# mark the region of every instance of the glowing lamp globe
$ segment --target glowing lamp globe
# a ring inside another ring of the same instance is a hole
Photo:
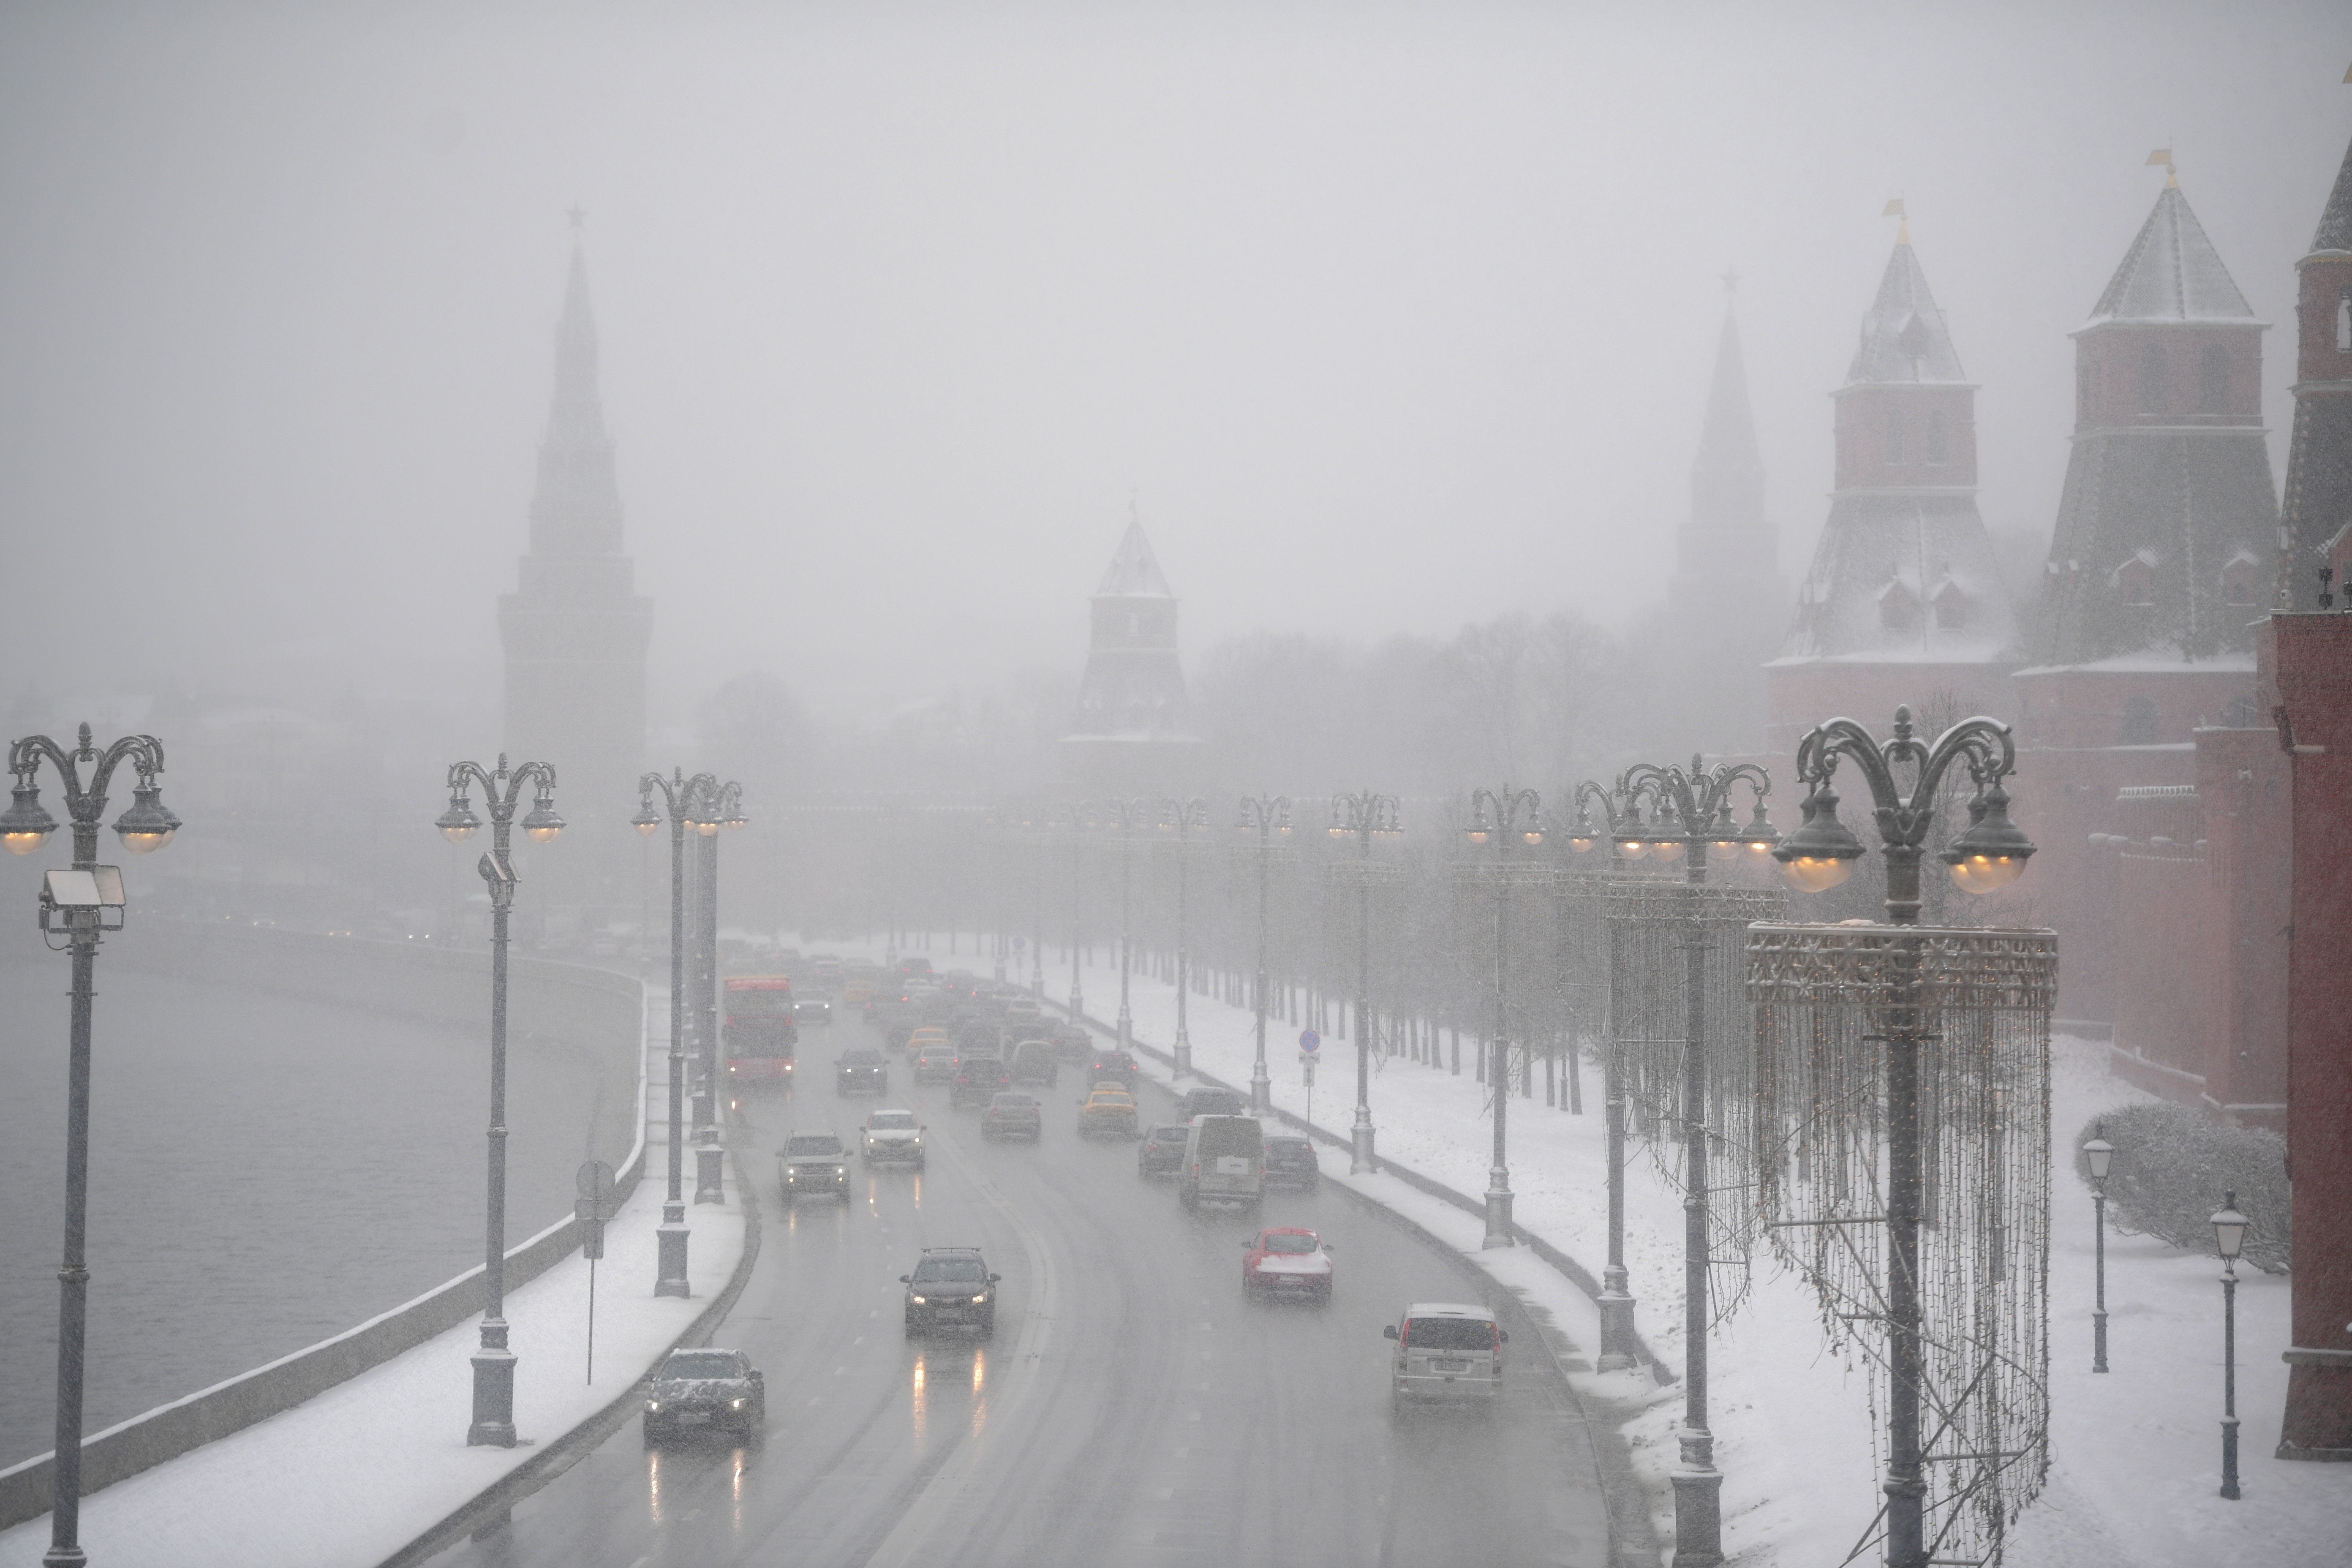
[[[1822,892],[1844,883],[1852,874],[1853,862],[1848,859],[1792,857],[1782,861],[1781,874],[1790,886],[1800,891],[1813,893]]]
[[[146,854],[166,846],[172,839],[182,822],[160,801],[160,786],[143,784],[134,788],[134,804],[112,825],[124,847],[132,853]]]
[[[0,813],[0,843],[12,854],[20,856],[27,854],[39,846],[56,826],[55,821],[38,802],[37,787],[28,783],[20,783],[13,788],[14,802],[5,813]]]

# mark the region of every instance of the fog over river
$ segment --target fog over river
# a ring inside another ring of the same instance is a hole
[[[142,973],[114,946],[98,965],[91,1124],[88,1431],[92,1432],[337,1333],[439,1284],[481,1259],[488,1032],[465,1034],[310,1002]],[[51,1447],[65,1127],[68,960],[16,954],[0,968],[0,1467]],[[509,1060],[509,1243],[521,1240],[568,1212],[597,1093],[597,1066],[587,1049],[517,1037]]]

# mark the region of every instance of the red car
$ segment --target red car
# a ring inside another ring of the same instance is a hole
[[[1315,1231],[1297,1226],[1264,1229],[1245,1246],[1242,1281],[1245,1298],[1300,1297],[1320,1306],[1329,1304],[1334,1273],[1329,1251]]]

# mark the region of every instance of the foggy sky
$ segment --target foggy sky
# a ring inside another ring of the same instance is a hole
[[[1183,607],[1187,655],[1256,628],[1439,634],[1497,612],[1571,607],[1612,622],[1663,595],[1731,268],[1786,577],[1801,574],[1827,504],[1831,406],[1894,234],[1881,206],[1897,195],[1978,395],[1984,515],[1995,530],[2050,530],[2072,421],[2070,342],[2161,186],[2147,150],[2175,147],[2184,190],[2261,318],[2274,464],[2290,416],[2293,275],[2352,126],[2352,29],[2340,5],[1813,6],[1224,5],[614,8],[16,5],[0,14],[0,511],[12,628],[4,691],[469,690],[496,709],[495,596],[514,587],[574,204],[583,206],[606,400],[641,590],[655,595],[656,722],[738,669],[772,669],[825,712],[1081,660],[1088,594],[1135,497]]]

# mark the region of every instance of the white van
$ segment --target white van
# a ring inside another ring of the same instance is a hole
[[[1179,1201],[1189,1210],[1203,1201],[1234,1203],[1255,1209],[1261,1200],[1264,1176],[1264,1141],[1260,1121],[1250,1116],[1206,1115],[1193,1118],[1187,1126],[1183,1162],[1179,1173]]]
[[[1508,1338],[1489,1311],[1480,1306],[1443,1302],[1410,1303],[1396,1323],[1384,1327],[1384,1337],[1397,1342],[1392,1355],[1392,1410],[1401,1410],[1409,1400],[1457,1401],[1489,1404],[1502,1395],[1504,1376],[1503,1347]]]

